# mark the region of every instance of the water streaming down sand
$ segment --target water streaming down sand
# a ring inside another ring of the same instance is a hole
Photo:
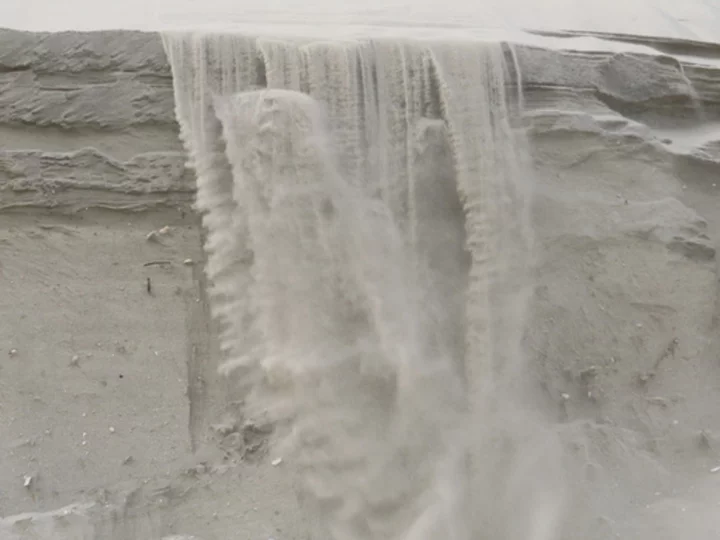
[[[678,67],[682,78],[687,86],[693,111],[696,118],[700,123],[705,123],[707,120],[707,115],[701,99],[693,83],[686,74],[682,63],[678,63]]]
[[[164,41],[173,70],[178,120],[198,178],[197,206],[204,216],[213,309],[222,326],[221,342],[228,359],[225,369],[241,371],[250,414],[266,414],[289,429],[290,461],[298,466],[308,507],[322,515],[329,536],[335,539],[430,538],[552,538],[560,510],[559,487],[533,471],[545,433],[538,419],[531,419],[522,400],[525,365],[521,344],[533,261],[530,215],[531,183],[521,138],[513,128],[506,96],[507,69],[502,45],[485,43],[275,40],[237,35],[165,34]],[[546,461],[546,476],[556,476]]]

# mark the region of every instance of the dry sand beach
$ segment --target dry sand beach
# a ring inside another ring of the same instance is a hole
[[[194,44],[209,64],[196,64],[183,35],[130,30],[83,32],[117,26],[161,30],[190,26],[233,29],[220,3],[202,19],[149,2],[147,20],[124,20],[110,9],[71,26],[72,5],[61,13],[30,4],[0,7],[0,38],[0,540],[116,540],[469,539],[720,539],[720,358],[717,257],[720,218],[720,47],[710,37],[720,16],[707,2],[653,10],[629,2],[624,19],[613,13],[537,22],[538,33],[506,29],[529,25],[496,9],[491,30],[478,32],[469,21],[452,35],[473,41],[485,60],[473,86],[455,84],[470,74],[466,58],[441,45],[444,29],[427,29],[432,5],[417,6],[415,28],[398,29],[393,9],[368,11],[360,26],[326,29],[327,43],[288,15],[266,15],[260,40],[225,37]],[[392,36],[430,41],[430,56],[404,56],[414,72],[392,67]],[[385,207],[345,178],[376,178],[362,152],[370,152],[393,178],[374,187]],[[342,33],[374,48],[339,56],[334,44]],[[210,103],[196,94],[202,83],[242,95]],[[357,119],[370,98],[356,88],[373,88],[379,120]],[[340,160],[337,172],[320,142],[330,128]],[[474,173],[487,178],[485,199],[473,199]],[[294,447],[286,445],[287,415],[301,437]],[[277,145],[262,138],[266,105]],[[495,263],[484,277],[484,246],[492,244]],[[324,62],[293,65],[297,49]],[[472,480],[463,479],[466,454],[473,459]],[[414,273],[419,255],[427,258],[427,273]],[[267,385],[242,386],[259,372]],[[531,186],[533,194],[527,209],[519,193]],[[475,243],[466,223],[487,235]],[[488,40],[510,43],[500,49],[478,44]],[[381,80],[362,79],[369,64]],[[348,16],[325,10],[327,21]],[[234,25],[247,35],[247,20]]]

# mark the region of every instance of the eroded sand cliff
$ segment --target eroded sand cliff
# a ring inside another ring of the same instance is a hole
[[[300,513],[285,463],[277,463],[268,426],[246,423],[237,397],[216,370],[221,360],[206,305],[201,232],[191,206],[195,182],[177,135],[170,70],[158,35],[134,32],[36,34],[5,30],[0,32],[0,295],[2,359],[0,366],[0,537],[153,539],[180,533],[204,538],[307,538],[312,527]],[[527,344],[548,415],[556,416],[571,464],[570,483],[578,492],[575,529],[589,537],[715,538],[719,525],[710,510],[720,499],[719,477],[710,472],[720,465],[716,249],[720,231],[720,199],[717,194],[720,165],[720,49],[707,44],[615,37],[613,43],[564,38],[515,47],[538,185],[534,216],[540,259]],[[428,137],[441,140],[440,126],[428,126]]]

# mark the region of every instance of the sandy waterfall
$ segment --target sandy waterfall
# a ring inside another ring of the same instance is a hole
[[[182,136],[198,176],[197,207],[204,215],[213,312],[223,326],[221,338],[229,372],[244,386],[248,410],[286,426],[290,460],[298,469],[308,507],[321,514],[331,539],[399,539],[552,538],[560,506],[560,481],[546,482],[543,475],[555,476],[547,460],[539,473],[532,463],[551,447],[540,421],[531,417],[523,401],[525,364],[522,339],[533,264],[533,246],[529,215],[532,183],[522,136],[517,132],[516,93],[505,84],[518,75],[501,44],[428,42],[275,40],[243,35],[165,34],[164,40],[173,71],[177,112]]]

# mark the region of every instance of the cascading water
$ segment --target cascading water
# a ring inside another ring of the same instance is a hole
[[[281,40],[238,35],[165,34],[164,42],[173,70],[178,121],[198,179],[197,205],[207,230],[208,271],[213,312],[221,324],[228,369],[242,369],[249,414],[265,414],[289,431],[286,439],[303,483],[305,501],[322,516],[331,539],[400,539],[553,538],[561,506],[560,487],[550,462],[544,462],[545,476],[530,473],[546,435],[539,419],[531,418],[522,400],[525,369],[522,341],[533,259],[530,219],[531,179],[521,138],[513,129],[506,97],[507,71],[503,46],[489,43]]]

